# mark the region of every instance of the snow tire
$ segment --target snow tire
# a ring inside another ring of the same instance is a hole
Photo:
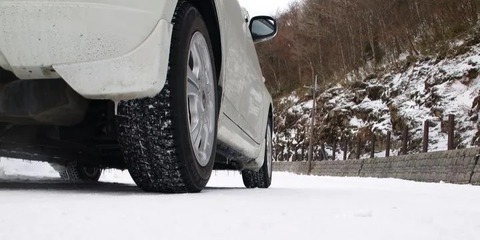
[[[190,62],[190,52],[189,47],[194,35],[200,32],[206,41],[211,61],[211,70],[216,74],[212,48],[207,28],[199,11],[188,2],[180,1],[175,12],[173,20],[174,25],[171,44],[169,70],[165,86],[161,92],[154,97],[120,102],[118,106],[117,123],[118,139],[121,146],[127,167],[133,179],[142,190],[149,192],[176,193],[193,193],[200,192],[206,185],[211,175],[215,158],[218,110],[217,77],[213,73],[214,91],[214,118],[213,145],[209,156],[205,160],[205,164],[198,160],[192,141],[189,122],[190,116],[187,89],[188,80],[187,73]]]
[[[269,188],[271,184],[272,180],[272,137],[271,123],[269,119],[265,136],[265,147],[266,149],[264,157],[264,162],[262,166],[258,172],[247,170],[242,170],[242,177],[245,187],[250,188]]]
[[[97,182],[99,179],[101,175],[102,171],[102,169],[94,167],[90,167],[82,165],[83,164],[76,163],[75,165],[63,166],[55,167],[61,178],[68,181],[77,182]]]

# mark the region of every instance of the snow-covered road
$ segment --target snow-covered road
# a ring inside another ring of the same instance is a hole
[[[126,172],[108,171],[102,179],[102,183],[81,185],[61,182],[49,166],[43,164],[1,160],[0,168],[0,240],[16,239],[220,239],[356,239],[403,240],[480,239],[480,187],[440,184],[428,184],[389,179],[384,180],[376,179],[343,178],[298,176],[284,173],[275,173],[273,188],[266,190],[244,190],[240,174],[229,172],[216,172],[206,190],[199,194],[169,195],[143,193],[136,188]]]

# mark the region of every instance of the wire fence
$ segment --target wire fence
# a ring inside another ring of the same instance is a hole
[[[336,142],[327,145],[324,143],[315,147],[313,161],[334,160],[339,160],[358,159],[365,158],[365,155],[369,154],[368,158],[389,157],[395,152],[399,155],[407,155],[411,153],[418,153],[418,150],[412,151],[409,149],[418,149],[419,145],[411,146],[414,144],[418,144],[418,142],[412,142],[408,126],[405,126],[402,130],[400,138],[400,147],[397,142],[392,141],[392,132],[388,131],[385,136],[382,136],[381,143],[378,143],[377,135],[373,132],[370,133],[370,139],[366,140],[360,137],[346,138]],[[281,162],[284,161],[307,161],[307,149],[304,147],[297,149],[285,155],[285,148],[282,147],[281,154],[277,154],[276,160]],[[448,115],[447,130],[448,139],[447,144],[447,149],[443,150],[456,150],[455,139],[455,115]],[[423,136],[421,140],[421,152],[425,153],[429,151],[429,136],[431,125],[431,121],[425,120],[423,126]],[[381,157],[377,151],[380,144],[384,153]],[[369,146],[366,151],[365,146]],[[396,147],[393,149],[394,143]]]

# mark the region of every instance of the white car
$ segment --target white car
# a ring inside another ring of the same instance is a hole
[[[175,193],[201,191],[206,185],[213,169],[240,170],[247,188],[269,188],[272,176],[272,99],[265,86],[254,44],[275,37],[277,30],[274,18],[263,16],[250,18],[235,0],[0,0],[0,156],[51,162],[63,178],[75,181],[97,181],[103,168],[128,169],[136,184],[145,191]]]

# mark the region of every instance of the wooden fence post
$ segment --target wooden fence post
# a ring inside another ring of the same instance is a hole
[[[305,159],[305,146],[303,143],[301,146],[301,161],[303,162]]]
[[[291,149],[291,140],[287,140],[287,145],[286,150],[287,148],[287,153],[286,157],[287,161],[290,161]],[[293,162],[293,159],[292,160]]]
[[[360,159],[361,151],[361,140],[360,136],[357,137],[357,141],[356,158],[357,160]]]
[[[403,128],[402,137],[402,153],[403,155],[407,155],[408,153],[408,126],[406,126]]]
[[[371,150],[370,158],[375,158],[375,151],[376,137],[374,133],[372,131],[372,135],[371,144],[372,145]]]
[[[431,121],[427,120],[424,123],[423,141],[423,151],[424,153],[428,152],[429,140],[429,134],[430,122]]]
[[[327,154],[325,148],[325,143],[322,143],[321,146],[322,155],[322,159],[320,159],[320,161],[324,161],[327,160]]]
[[[453,114],[450,114],[448,118],[448,150],[452,150],[455,148],[454,143],[454,135],[455,123],[455,119]]]
[[[333,152],[332,157],[334,162],[336,159],[336,153],[337,143],[338,142],[334,141],[333,146]]]
[[[283,162],[284,161],[283,154],[283,147],[280,147],[280,151],[278,152],[277,153],[277,157],[278,155],[277,159],[279,159],[279,161]]]
[[[386,152],[385,157],[389,157],[390,156],[391,140],[391,132],[389,131],[387,132],[386,147]]]

